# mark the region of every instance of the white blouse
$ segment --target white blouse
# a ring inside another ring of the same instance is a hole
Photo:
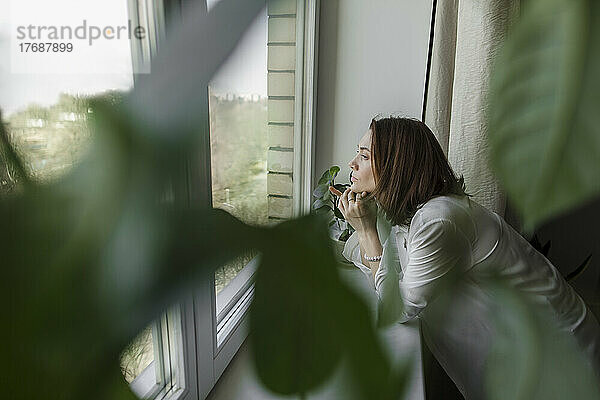
[[[478,282],[491,274],[499,274],[508,279],[511,285],[531,295],[534,300],[550,307],[562,328],[573,333],[596,371],[600,370],[600,326],[581,298],[547,259],[533,248],[527,241],[497,214],[486,209],[467,197],[451,195],[436,197],[421,205],[411,220],[410,226],[392,226],[382,215],[378,215],[378,230],[383,249],[383,255],[374,278],[369,267],[362,263],[357,233],[352,234],[344,246],[343,256],[363,271],[379,297],[378,316],[381,322],[405,322],[416,317],[420,318],[424,337],[431,351],[467,400],[483,398],[483,374],[486,355],[490,350],[493,326],[490,320],[490,297]],[[426,308],[435,299],[436,289],[454,276],[460,276],[462,288],[452,299],[452,307],[443,310],[450,323],[444,324],[443,331],[429,327]]]

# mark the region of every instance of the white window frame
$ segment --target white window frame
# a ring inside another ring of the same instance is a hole
[[[249,318],[248,311],[254,292],[254,278],[260,254],[246,265],[238,275],[217,295],[215,291],[214,274],[208,275],[194,296],[194,307],[196,322],[198,381],[199,400],[206,398],[248,335]],[[294,146],[294,216],[304,215],[310,211],[313,184],[312,180],[314,160],[315,125],[318,40],[318,28],[320,0],[296,0],[296,56]],[[204,177],[199,177],[192,173],[190,181],[198,182],[206,188],[202,196],[201,190],[191,189],[191,193],[197,193],[196,201],[205,201],[211,204],[210,165],[210,148],[209,135],[204,135],[207,139],[198,157],[204,162]],[[208,114],[208,103],[205,110]]]
[[[260,255],[249,262],[235,278],[217,295],[215,289],[214,273],[210,273],[201,280],[194,294],[165,314],[161,319],[170,318],[177,328],[163,334],[169,336],[170,342],[177,342],[170,349],[174,359],[172,386],[156,388],[153,362],[130,386],[139,397],[174,400],[205,399],[248,335],[248,310],[254,294],[254,278]],[[293,216],[299,216],[310,212],[313,182],[315,124],[318,40],[318,28],[320,0],[296,0],[296,59],[295,90]],[[206,0],[169,1],[165,0],[128,0],[130,15],[133,25],[145,17],[150,31],[146,42],[132,43],[134,71],[141,71],[155,54],[165,31],[165,12],[170,16],[169,23],[185,23],[185,7],[193,2],[199,2],[207,7]],[[206,139],[198,151],[195,159],[188,160],[185,173],[188,183],[187,188],[176,188],[174,196],[176,202],[183,195],[191,203],[212,205],[210,166],[210,146],[209,135],[203,135]],[[164,322],[156,322],[153,331],[164,332]],[[204,107],[208,116],[208,87]],[[209,132],[208,118],[207,125],[198,129]]]
[[[193,297],[189,295],[181,302],[163,313],[160,318],[152,323],[154,359],[129,385],[132,390],[139,398],[170,400],[198,400],[198,393],[196,361],[196,350]],[[149,67],[151,59],[156,55],[160,42],[165,38],[165,15],[167,11],[163,0],[128,0],[128,14],[134,26],[140,25],[148,27],[148,34],[143,40],[131,40],[134,85],[138,82],[138,71],[145,71]],[[179,188],[168,188],[164,201],[187,202],[187,192]]]

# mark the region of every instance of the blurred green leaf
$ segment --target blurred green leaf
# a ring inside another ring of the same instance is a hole
[[[393,370],[376,337],[371,315],[363,301],[343,284],[337,274],[335,257],[331,248],[325,224],[311,216],[280,224],[272,230],[268,248],[264,248],[255,286],[255,297],[251,312],[252,347],[256,354],[255,360],[257,372],[261,379],[270,390],[283,394],[305,394],[319,385],[331,376],[343,357],[347,359],[356,389],[364,399],[397,399],[406,381],[407,369]]]
[[[197,109],[193,105],[203,100],[197,85],[205,87],[215,69],[226,57],[264,2],[223,0],[217,5],[210,16],[191,13],[190,18],[197,18],[197,24],[188,24],[172,36],[176,42],[194,41],[188,46],[171,46],[167,55],[161,53],[163,64],[141,80],[131,97],[121,104],[99,99],[92,102],[95,130],[90,154],[62,180],[44,185],[32,183],[15,195],[0,199],[0,219],[4,225],[0,233],[3,274],[0,298],[7,307],[4,313],[8,329],[1,329],[3,392],[12,399],[135,399],[119,370],[119,356],[124,347],[165,309],[185,295],[185,290],[209,271],[248,248],[261,234],[250,234],[237,241],[234,235],[252,230],[223,212],[181,207],[160,202],[165,184],[174,176],[183,176],[180,159],[189,159],[190,143],[196,140]],[[173,83],[185,83],[187,89],[179,92]],[[8,160],[19,169],[18,158]],[[218,39],[198,41],[199,36]]]
[[[533,399],[556,400],[569,398],[586,400],[600,398],[600,392],[596,376],[584,357],[572,334],[560,329],[556,323],[556,319],[545,309],[534,303],[521,292],[499,279],[486,282],[486,288],[497,300],[498,309],[492,310],[491,315],[495,322],[496,335],[493,339],[493,347],[486,365],[486,383],[490,399]]]
[[[497,61],[491,84],[491,97],[489,122],[490,158],[491,165],[511,199],[518,208],[528,231],[546,219],[589,200],[600,193],[600,157],[600,125],[597,111],[600,107],[600,13],[600,2],[591,0],[530,0],[523,5],[520,19],[512,31]]]
[[[255,296],[251,312],[252,347],[256,352],[255,362],[259,376],[268,388],[278,393],[287,394],[305,393],[320,384],[333,373],[334,367],[339,363],[341,352],[336,318],[331,318],[335,313],[337,291],[341,291],[341,285],[337,279],[333,255],[327,246],[328,240],[323,226],[316,226],[308,218],[292,222],[283,223],[273,229],[272,236],[278,245],[269,248],[262,258],[255,285]]]

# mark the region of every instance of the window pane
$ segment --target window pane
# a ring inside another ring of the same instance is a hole
[[[81,157],[84,153],[90,140],[90,131],[88,125],[89,110],[87,97],[79,95],[62,92],[54,104],[45,105],[37,104],[35,98],[18,110],[8,115],[7,120],[9,139],[23,160],[28,173],[39,181],[47,181],[60,177],[70,169]],[[14,186],[15,182],[10,178],[2,182],[7,188]]]
[[[0,102],[3,120],[6,124],[9,139],[24,162],[25,168],[32,178],[40,182],[47,182],[60,178],[82,159],[91,141],[91,131],[88,122],[90,114],[89,99],[98,96],[124,96],[133,86],[133,76],[131,43],[128,38],[111,41],[111,46],[107,48],[98,47],[95,54],[122,73],[102,74],[9,74],[10,70],[0,70],[0,87],[4,87]],[[155,339],[151,327],[147,327],[121,354],[121,367],[126,380],[131,383],[154,362]],[[102,3],[98,22],[109,22],[116,26],[127,26],[129,20],[127,0],[107,0]],[[14,172],[7,167],[0,148],[0,195],[18,190],[18,184]],[[81,20],[81,9],[68,12],[62,7],[49,7],[44,17],[49,21]],[[12,12],[18,14],[27,13],[32,2],[11,1]],[[9,37],[10,24],[0,21],[0,37]],[[9,45],[10,41],[0,41],[0,50]]]
[[[154,354],[152,328],[150,325],[121,353],[121,370],[127,382],[130,383],[146,369],[151,364],[154,359]]]
[[[27,170],[36,180],[45,181],[55,179],[63,175],[82,157],[90,140],[90,131],[87,124],[89,113],[87,98],[112,92],[121,93],[130,90],[133,85],[131,46],[129,38],[111,41],[110,46],[89,47],[94,49],[94,55],[121,72],[110,74],[38,74],[10,73],[10,63],[0,71],[0,85],[3,89],[0,98],[3,119],[7,124],[9,138],[24,161]],[[32,12],[32,3],[44,9],[43,21],[66,23],[70,25],[72,21],[81,21],[82,9],[67,11],[62,7],[47,6],[46,2],[32,0],[27,2],[11,1],[11,16],[31,15],[34,19],[43,17]],[[115,25],[128,25],[127,2],[119,0],[108,0],[99,5],[98,22],[109,22]],[[14,175],[6,169],[0,155],[0,193],[14,190],[17,184]],[[0,16],[0,38],[8,39],[13,36],[11,21],[7,16]],[[87,64],[86,57],[75,57],[80,53],[72,52],[68,64],[73,67],[80,61],[82,71]],[[0,40],[0,51],[9,54],[10,40]]]
[[[267,224],[267,94],[267,14],[265,8],[253,23],[231,56],[222,66],[209,85],[210,132],[211,142],[212,201],[214,207],[223,209],[247,223],[257,225]],[[216,271],[215,276],[217,294],[223,289],[256,254],[250,253]]]

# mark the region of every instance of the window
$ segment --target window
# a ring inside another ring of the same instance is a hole
[[[204,111],[211,121],[198,132],[206,140],[199,152],[200,166],[190,159],[180,173],[187,175],[188,187],[166,190],[164,198],[156,200],[167,202],[200,202],[222,208],[248,223],[262,225],[278,223],[310,209],[313,105],[318,0],[267,0],[267,6],[257,17],[237,48],[206,89],[208,95]],[[88,101],[90,96],[124,95],[137,83],[138,73],[146,71],[151,59],[159,49],[167,13],[170,23],[186,23],[184,9],[191,1],[135,0],[107,0],[96,5],[116,23],[146,26],[148,35],[142,39],[124,40],[120,49],[106,53],[107,62],[122,72],[107,74],[55,74],[50,81],[41,74],[12,75],[10,81],[2,82],[10,96],[3,97],[0,104],[7,122],[10,139],[24,159],[30,176],[42,181],[56,179],[67,173],[84,155],[91,138],[87,123],[90,112]],[[247,336],[247,312],[253,297],[253,279],[260,255],[250,253],[203,279],[194,295],[167,310],[144,330],[121,354],[121,367],[124,377],[138,397],[183,400],[205,398]],[[0,171],[0,191],[18,190],[18,183],[9,169]],[[193,0],[205,6],[208,12],[219,0]],[[11,3],[24,8],[33,0]],[[54,7],[55,13],[64,13],[65,8]]]
[[[206,139],[200,156],[208,154],[206,164],[190,168],[191,202],[205,201],[232,214],[247,223],[260,226],[278,223],[310,210],[311,193],[313,125],[315,82],[316,31],[318,0],[267,0],[267,5],[253,21],[233,52],[216,73],[207,87],[208,99],[205,111],[209,117],[208,123],[199,134]],[[253,279],[260,255],[251,252],[217,270],[196,293],[194,300],[196,323],[199,398],[206,397],[247,335],[247,312],[253,297]],[[204,0],[209,13],[219,0]]]
[[[257,225],[266,225],[268,221],[267,182],[267,14],[266,7],[256,18],[234,52],[213,78],[209,86],[209,111],[210,131],[212,203],[214,207],[223,209],[246,223]],[[217,307],[219,307],[220,293],[257,254],[250,253],[214,272],[217,295]]]
[[[10,24],[19,25],[31,16],[31,9],[43,9],[44,23],[74,26],[81,23],[82,18],[91,18],[88,22],[116,26],[127,26],[130,19],[133,26],[140,25],[147,29],[148,35],[141,40],[112,40],[110,48],[104,50],[100,44],[93,55],[102,58],[104,62],[112,67],[111,73],[91,73],[81,54],[69,59],[70,71],[48,75],[36,72],[12,74],[5,82],[6,75],[0,75],[1,85],[7,89],[0,104],[7,127],[9,139],[24,161],[28,174],[39,182],[48,182],[64,176],[84,156],[92,136],[87,122],[90,114],[89,99],[96,96],[124,96],[132,89],[138,72],[144,72],[157,49],[164,27],[164,12],[162,0],[107,0],[100,3],[87,4],[82,8],[63,7],[55,2],[50,6],[40,1],[12,1]],[[124,377],[138,397],[190,399],[197,398],[195,353],[194,348],[193,303],[191,297],[182,304],[172,307],[143,331],[121,354],[121,367]],[[0,194],[19,189],[13,172],[2,166],[0,174]],[[81,73],[70,73],[79,68]],[[1,29],[11,26],[3,23]],[[185,352],[191,349],[192,356]]]
[[[121,359],[122,370],[132,389],[139,398],[188,400],[197,398],[197,384],[193,301],[190,297],[183,302],[170,308],[156,321],[136,338],[124,352]],[[150,72],[149,66],[152,58],[157,52],[166,30],[165,14],[174,11],[170,8],[166,8],[162,0],[128,0],[129,19],[133,25],[146,27],[148,35],[141,39],[131,41],[131,54],[133,69],[138,73]],[[169,187],[162,198],[157,201],[165,202],[185,202],[186,195]],[[131,374],[125,367],[132,369]]]

